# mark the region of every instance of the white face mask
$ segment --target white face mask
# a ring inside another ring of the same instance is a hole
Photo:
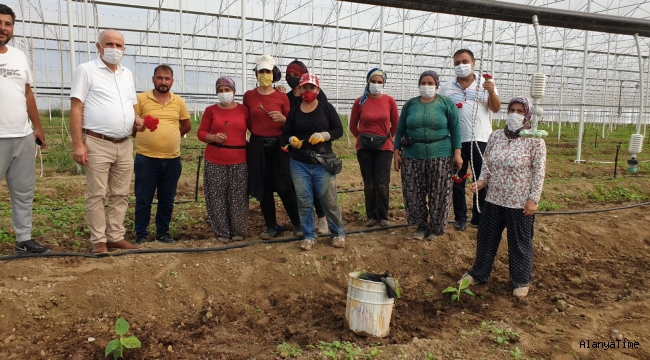
[[[104,51],[104,56],[103,54],[102,59],[106,62],[110,64],[116,65],[119,64],[123,57],[123,51],[115,48],[102,48]]]
[[[454,67],[455,73],[457,77],[464,78],[470,75],[472,72],[471,64],[461,64],[459,65]]]
[[[382,94],[383,90],[383,84],[377,84],[369,83],[369,90],[370,94],[375,95]]]
[[[220,103],[220,104],[224,105],[228,105],[231,104],[234,98],[234,93],[232,92],[225,92],[223,93],[218,93],[217,96]]]
[[[523,127],[524,116],[520,114],[516,113],[508,113],[506,123],[508,130],[515,132]]]
[[[426,99],[429,99],[435,96],[437,88],[434,86],[421,85],[420,87],[419,85],[419,92],[420,96]]]

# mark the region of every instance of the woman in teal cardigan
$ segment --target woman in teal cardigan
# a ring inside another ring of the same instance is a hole
[[[395,138],[395,146],[394,165],[395,171],[401,172],[403,195],[408,224],[418,226],[412,238],[421,239],[427,236],[430,241],[444,234],[452,198],[453,174],[462,167],[461,148],[461,140],[457,106],[447,97],[435,94],[439,83],[438,75],[433,70],[427,70],[421,74],[419,81],[419,90],[420,96],[412,98],[406,102],[402,108]]]

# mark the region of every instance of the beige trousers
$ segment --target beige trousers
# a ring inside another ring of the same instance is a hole
[[[133,144],[130,138],[119,144],[89,136],[83,134],[88,154],[88,159],[85,169],[87,187],[86,206],[86,215],[88,226],[91,232],[90,241],[94,244],[102,242],[116,242],[124,239],[125,230],[124,225],[124,220],[128,205],[128,197],[134,165],[133,158]],[[106,196],[108,200],[107,212],[104,209]]]

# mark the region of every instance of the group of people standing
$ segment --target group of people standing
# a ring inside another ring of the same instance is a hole
[[[520,137],[520,131],[530,127],[531,105],[526,97],[515,97],[509,102],[506,129],[492,132],[489,113],[499,111],[501,104],[494,82],[476,75],[474,54],[463,48],[453,55],[456,78],[441,85],[436,71],[425,70],[418,79],[419,96],[407,100],[400,112],[394,99],[383,92],[388,76],[381,68],[368,71],[364,92],[353,104],[349,124],[351,133],[356,137],[357,157],[363,182],[368,227],[390,225],[389,210],[390,163],[402,176],[402,190],[408,223],[417,226],[412,238],[432,240],[444,234],[453,199],[456,230],[464,231],[468,222],[464,184],[471,164],[473,181],[469,189],[479,195],[473,200],[471,224],[478,227],[476,264],[460,279],[474,283],[488,280],[504,228],[508,228],[508,241],[511,280],[515,296],[526,296],[532,272],[532,243],[534,216],[543,186],[546,150],[543,140]],[[266,227],[259,237],[269,241],[283,229],[277,223],[274,193],[278,194],[290,220],[294,236],[304,239],[299,246],[306,251],[314,248],[319,234],[330,233],[332,247],[345,248],[345,235],[336,187],[336,176],[343,166],[332,150],[332,142],[343,135],[342,121],[320,87],[320,79],[298,60],[287,65],[288,92],[272,85],[282,78],[273,58],[264,54],[256,60],[255,74],[259,86],[243,94],[243,104],[235,103],[236,83],[229,77],[220,77],[214,86],[219,102],[206,108],[196,136],[206,143],[204,185],[208,219],[218,240],[226,243],[247,237],[249,196],[258,199]],[[190,115],[182,98],[172,93],[173,69],[165,64],[154,69],[152,90],[136,95],[132,72],[120,65],[125,49],[123,34],[114,30],[102,31],[96,45],[100,57],[78,66],[72,79],[70,124],[74,161],[86,168],[86,214],[93,254],[107,255],[109,249],[135,249],[147,240],[153,197],[157,193],[156,242],[173,243],[169,230],[177,184],[181,173],[180,138],[191,130]],[[33,81],[24,53],[5,44],[12,38],[15,16],[10,8],[0,4],[0,60],[11,73],[0,78],[0,101],[10,110],[0,121],[0,173],[6,177],[12,200],[12,224],[16,233],[15,253],[43,253],[50,250],[31,239],[31,212],[34,189],[34,143],[45,147],[45,138],[30,85]],[[126,241],[124,223],[131,177],[135,171],[135,241]],[[131,137],[135,137],[135,160]]]

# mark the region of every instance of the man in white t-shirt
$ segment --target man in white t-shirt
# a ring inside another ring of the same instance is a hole
[[[469,49],[460,49],[454,53],[453,59],[456,78],[441,85],[438,93],[452,99],[458,108],[461,134],[463,166],[458,172],[458,176],[462,179],[468,171],[469,161],[473,160],[472,166],[475,172],[473,178],[478,179],[481,172],[483,154],[492,130],[489,114],[489,110],[495,113],[500,110],[501,104],[494,82],[490,80],[484,82],[481,74],[476,74],[474,70],[476,64],[474,55]],[[455,219],[455,228],[464,232],[468,220],[465,190],[466,180],[453,184],[453,203]],[[477,206],[482,210],[485,206],[485,199],[487,192],[487,187],[478,192],[479,204],[476,203],[476,196],[472,197],[473,201],[471,225],[479,226],[480,216]],[[474,146],[471,145],[474,138]],[[477,105],[476,114],[474,109]]]
[[[15,15],[12,9],[0,3],[0,110],[0,177],[0,181],[6,176],[7,184],[10,194],[11,202],[12,225],[17,240],[13,251],[17,254],[33,253],[37,254],[49,252],[50,248],[40,245],[31,238],[32,224],[32,207],[35,184],[35,158],[36,144],[45,147],[45,139],[34,96],[30,86],[33,80],[27,59],[23,52],[6,44],[12,39],[15,20]],[[33,123],[33,131],[28,120]]]
[[[123,35],[115,30],[106,30],[101,32],[96,47],[101,57],[78,66],[74,74],[71,91],[70,127],[73,144],[73,157],[76,162],[85,167],[87,193],[86,200],[86,216],[91,235],[90,240],[93,245],[92,253],[99,256],[108,255],[108,249],[121,249],[130,250],[139,248],[124,239],[125,229],[123,224],[128,204],[128,197],[133,169],[133,144],[130,137],[133,131],[144,131],[143,119],[136,115],[133,107],[137,102],[132,73],[120,65],[124,53],[125,43]],[[105,196],[108,192],[107,212],[104,211]]]

